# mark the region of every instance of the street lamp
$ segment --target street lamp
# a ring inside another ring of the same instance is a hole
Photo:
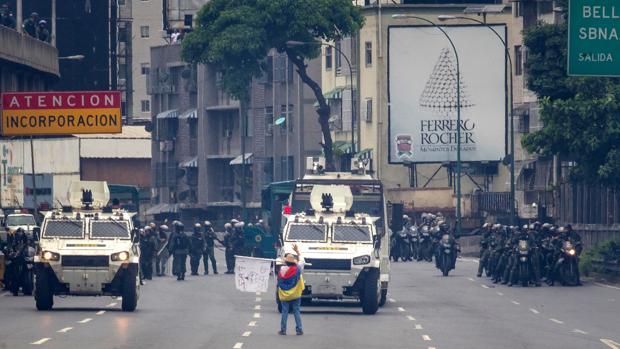
[[[72,56],[58,57],[58,60],[72,60],[79,61],[84,59],[86,57],[83,55],[70,55]]]
[[[346,55],[336,46],[330,43],[316,41],[310,42],[306,42],[290,40],[286,42],[286,47],[295,47],[307,45],[315,45],[328,46],[332,48],[339,54],[344,57],[349,69],[350,76],[349,74],[351,94],[352,111],[351,112],[351,142],[352,140],[351,149],[351,157],[355,154],[356,149],[355,138],[355,125],[356,121],[355,114],[356,109],[355,102],[356,101],[353,89],[354,89],[353,82],[353,71],[351,63],[347,55]]]
[[[511,225],[515,225],[517,216],[516,214],[515,199],[515,194],[516,190],[515,185],[515,144],[514,121],[513,85],[513,65],[507,42],[496,30],[486,23],[477,19],[461,16],[441,15],[437,17],[441,21],[459,19],[472,21],[484,26],[491,30],[504,46],[505,55],[509,62],[510,106],[510,182],[510,191],[512,199],[511,209]]]
[[[442,27],[441,27],[434,22],[422,17],[411,15],[399,14],[395,14],[391,16],[394,19],[416,19],[428,23],[442,32],[443,34],[448,40],[454,52],[456,61],[457,109],[457,156],[456,179],[456,194],[457,198],[456,211],[456,235],[459,236],[461,235],[461,190],[461,108],[460,85],[460,67],[458,53],[454,44],[451,38]]]

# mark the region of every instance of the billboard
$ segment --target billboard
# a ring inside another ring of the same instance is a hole
[[[435,163],[457,161],[457,73],[456,58],[449,42],[439,29],[431,26],[393,26],[389,28],[388,41],[389,163]],[[506,63],[504,46],[497,36],[486,26],[441,26],[452,39],[458,53],[460,71],[461,141],[461,161],[498,161],[505,156],[507,104],[506,95]],[[506,25],[491,25],[505,41],[506,35]]]
[[[3,136],[56,135],[105,133],[120,133],[122,129],[121,96],[120,91],[98,91],[96,92],[40,92],[6,93],[2,94],[2,124],[1,131]]]

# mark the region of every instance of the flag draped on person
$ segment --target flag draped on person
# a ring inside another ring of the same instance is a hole
[[[277,284],[278,288],[278,296],[280,301],[291,301],[300,298],[305,287],[301,269],[296,265],[283,266],[278,273],[278,280]]]

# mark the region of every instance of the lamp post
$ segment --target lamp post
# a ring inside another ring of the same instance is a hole
[[[352,66],[350,60],[347,55],[344,54],[341,49],[330,43],[321,42],[317,41],[313,42],[304,42],[291,40],[286,42],[287,47],[293,47],[307,45],[316,45],[327,46],[332,48],[339,54],[344,57],[348,67],[350,73],[349,78],[351,93],[351,102],[352,106],[351,117],[351,157],[355,154],[356,150],[355,137],[355,129],[356,119],[355,115],[356,109],[356,100],[355,95],[353,89],[353,71]]]
[[[458,53],[452,40],[445,30],[434,22],[422,17],[411,15],[399,14],[395,14],[391,16],[394,19],[416,19],[428,23],[442,32],[449,42],[453,50],[456,61],[456,96],[457,102],[456,106],[457,112],[457,150],[456,183],[456,194],[457,198],[456,211],[456,235],[461,236],[461,203],[462,199],[461,190],[461,108],[460,85],[460,67]]]
[[[513,85],[513,65],[507,42],[498,32],[487,23],[474,18],[459,16],[441,15],[437,18],[442,21],[457,19],[473,21],[474,22],[484,26],[491,30],[504,46],[505,56],[509,63],[509,68],[510,102],[509,106],[510,114],[510,190],[512,203],[510,208],[511,218],[511,225],[516,225],[517,218],[515,200],[516,189],[515,186],[515,144],[514,121]]]

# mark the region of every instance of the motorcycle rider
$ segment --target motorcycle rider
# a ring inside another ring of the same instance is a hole
[[[187,256],[189,252],[190,244],[189,238],[187,236],[184,231],[184,225],[179,221],[173,221],[174,231],[170,237],[169,249],[170,253],[173,257],[173,275],[177,276],[178,281],[185,279]]]
[[[195,276],[198,275],[198,270],[202,256],[204,252],[205,248],[205,240],[204,236],[202,232],[202,227],[200,223],[196,223],[193,229],[193,233],[191,237],[190,250],[190,259],[191,275]]]
[[[512,243],[513,250],[511,256],[509,267],[508,286],[512,286],[515,279],[515,275],[517,271],[518,263],[518,249],[519,241],[527,241],[530,251],[531,256],[530,257],[535,286],[540,287],[540,272],[538,260],[538,255],[535,240],[531,232],[535,228],[535,224],[529,227],[524,225],[523,229],[517,231],[513,238]]]
[[[205,220],[204,225],[205,249],[203,253],[203,258],[204,274],[207,275],[209,274],[208,262],[210,261],[214,274],[218,274],[217,269],[217,264],[214,251],[215,245],[216,240],[223,244],[218,238],[212,226],[211,222]]]

